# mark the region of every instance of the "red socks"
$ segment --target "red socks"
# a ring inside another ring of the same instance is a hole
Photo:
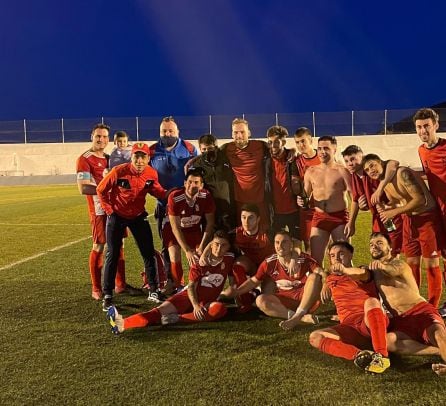
[[[212,302],[209,307],[205,317],[205,321],[214,321],[219,319],[223,317],[227,314],[227,308],[223,303],[219,302]],[[179,315],[180,322],[192,323],[190,322],[200,322],[195,317],[193,312]]]
[[[234,280],[237,286],[239,286],[248,279],[245,268],[239,264],[233,264],[233,272]],[[253,295],[248,292],[242,295],[236,299],[237,305],[243,307],[251,307],[255,299]]]
[[[103,252],[99,252],[94,250],[91,250],[89,258],[89,269],[91,280],[92,286],[92,290],[102,292],[101,281],[101,272],[103,264]]]
[[[386,333],[387,325],[386,318],[381,308],[373,308],[366,313],[366,315],[369,327],[372,343],[374,351],[379,353],[383,355],[384,357],[388,357],[387,345],[386,338]]]
[[[171,262],[171,271],[172,279],[175,285],[175,287],[179,287],[180,285],[184,284],[183,274],[182,263],[180,262]]]
[[[421,281],[421,264],[409,264],[418,287],[420,287]]]
[[[140,328],[145,327],[149,325],[155,324],[159,324],[161,320],[161,314],[158,309],[159,308],[155,308],[150,311],[136,314],[131,316],[124,319],[124,329],[136,328]]]
[[[428,295],[428,300],[433,306],[438,307],[440,300],[442,292],[442,274],[439,266],[435,267],[428,267],[426,271],[427,271]]]
[[[332,338],[323,337],[320,342],[319,350],[327,354],[341,358],[349,360],[354,360],[355,356],[360,350],[356,347],[352,345],[343,342],[339,340],[331,339]]]

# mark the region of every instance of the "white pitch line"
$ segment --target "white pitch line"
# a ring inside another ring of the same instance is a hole
[[[90,224],[88,223],[73,223],[69,224],[65,223],[1,223],[0,221],[0,225],[5,226],[87,226]]]
[[[0,271],[1,271],[12,268],[13,267],[29,261],[40,257],[50,252],[54,252],[67,247],[73,245],[91,238],[91,236],[87,236],[82,238],[50,249],[46,250],[34,255],[20,260],[9,264],[2,267],[0,267]]]

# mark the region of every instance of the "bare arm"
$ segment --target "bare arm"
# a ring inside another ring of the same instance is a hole
[[[396,173],[399,166],[399,161],[392,160],[387,161],[384,177],[380,182],[376,190],[371,197],[371,203],[374,205],[378,204],[383,193],[385,186],[392,180]]]
[[[96,189],[96,185],[89,180],[85,179],[79,180],[78,178],[77,183],[78,189],[81,195],[95,195],[97,194]]]
[[[352,237],[355,233],[355,224],[356,220],[359,210],[359,203],[352,200],[351,203],[349,213],[349,220],[345,227],[344,232],[344,233],[347,238]]]
[[[177,241],[181,248],[185,253],[190,267],[192,265],[195,263],[194,254],[195,256],[195,250],[191,249],[187,243],[182,230],[181,229],[180,220],[180,216],[174,216],[169,214],[169,221],[171,225],[173,233]]]
[[[250,291],[260,285],[261,281],[259,280],[254,276],[250,278],[249,278],[236,289],[235,294],[237,296],[239,296]]]
[[[368,267],[371,271],[380,271],[384,274],[390,277],[394,278],[402,274],[407,267],[408,269],[408,265],[403,261],[398,259],[394,259],[388,263],[383,263],[379,260],[375,260],[370,263]]]
[[[187,291],[189,299],[191,302],[193,306],[193,312],[195,316],[198,320],[203,320],[205,319],[206,309],[202,306],[200,304],[198,300],[197,289],[197,282],[193,281],[191,281],[188,285]]]
[[[304,207],[305,203],[306,203],[303,198],[304,197],[310,197],[312,194],[312,190],[311,177],[312,169],[310,166],[306,172],[304,176],[304,182],[303,189],[300,196],[299,194],[297,198],[297,203],[299,207]]]
[[[370,272],[367,268],[349,267],[345,267],[340,263],[336,263],[330,266],[329,272],[338,275],[347,275],[353,279],[362,281],[366,281],[370,279]]]
[[[205,249],[210,240],[211,240],[214,228],[215,218],[215,214],[213,213],[206,213],[205,216],[206,222],[206,226],[202,239],[198,248],[197,251],[198,254],[201,255]]]

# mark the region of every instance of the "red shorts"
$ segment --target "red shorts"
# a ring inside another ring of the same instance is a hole
[[[189,298],[187,289],[184,290],[172,296],[165,301],[167,301],[174,305],[177,310],[177,314],[182,314],[189,313],[193,311],[193,306]],[[204,306],[210,304],[213,300],[199,300],[199,303]]]
[[[345,226],[349,219],[347,210],[340,211],[331,213],[323,212],[316,210],[315,209],[312,221],[312,227],[318,228],[324,230],[328,232],[332,232],[336,228],[339,226]]]
[[[300,223],[300,236],[302,241],[309,241],[310,239],[311,229],[313,216],[314,212],[314,208],[310,208],[305,210],[301,208],[299,209]]]
[[[290,290],[281,290],[275,293],[275,295],[280,301],[287,309],[295,311],[299,306],[300,302],[301,302],[304,291],[304,284],[298,288]],[[319,307],[320,303],[318,300],[313,307],[309,309],[308,313],[312,313]]]
[[[401,216],[397,216],[392,219],[396,227],[396,230],[388,233],[380,219],[378,213],[372,217],[372,232],[379,232],[384,233],[388,235],[391,241],[392,254],[395,256],[401,253],[402,249],[403,241],[403,221]]]
[[[437,310],[433,305],[427,302],[420,302],[406,312],[391,319],[389,331],[396,332],[400,332],[405,334],[414,340],[431,346],[433,343],[430,342],[427,334],[427,329],[432,325],[437,323],[444,326],[444,322]]]
[[[439,250],[444,249],[444,233],[441,226],[441,219],[438,210],[434,209],[427,212],[412,216],[402,215],[403,219],[403,251],[406,257],[419,257],[420,255],[425,258],[436,258],[440,256]]]
[[[92,235],[92,239],[94,244],[106,244],[106,221],[107,215],[95,215],[90,212],[89,215]]]
[[[193,230],[182,229],[184,237],[186,241],[190,248],[195,249],[200,245],[202,239],[202,235],[201,231]],[[164,247],[168,248],[171,246],[179,245],[176,238],[173,233],[172,228],[170,223],[166,223],[162,229],[162,239]]]

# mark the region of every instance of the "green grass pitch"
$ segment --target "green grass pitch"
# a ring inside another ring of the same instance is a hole
[[[310,347],[307,337],[313,328],[305,327],[293,332],[283,332],[278,326],[279,321],[256,313],[241,316],[232,312],[220,322],[160,327],[130,331],[120,336],[112,336],[99,303],[91,300],[88,270],[88,255],[91,245],[85,198],[79,195],[75,185],[39,187],[0,187],[1,254],[0,259],[0,347],[1,405],[27,404],[62,405],[136,404],[239,405],[363,404],[380,405],[426,404],[438,405],[446,402],[445,382],[431,372],[430,365],[437,357],[391,357],[391,369],[381,376],[367,376],[349,362],[327,356]],[[353,240],[356,249],[355,264],[368,263],[368,238],[370,219],[368,213],[361,213],[357,225],[357,234]],[[142,264],[132,239],[126,241],[127,274],[128,282],[139,287]],[[145,297],[116,296],[116,303],[124,315],[151,308]],[[330,325],[329,317],[333,312],[333,306],[325,305],[318,310],[322,326]],[[153,199],[147,205],[149,213],[153,213]]]

